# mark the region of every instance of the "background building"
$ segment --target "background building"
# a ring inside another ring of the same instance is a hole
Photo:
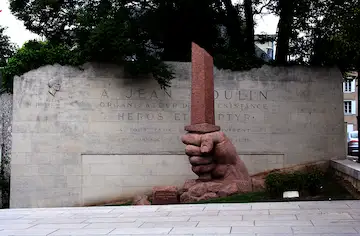
[[[276,35],[255,35],[255,52],[258,57],[263,59],[267,62],[271,61],[275,59],[276,43]]]
[[[350,132],[354,130],[357,130],[357,107],[358,93],[357,80],[358,74],[355,72],[350,72],[352,73],[348,73],[348,77],[344,80],[343,84],[344,100],[344,117],[345,115],[344,121],[347,122],[347,131]]]

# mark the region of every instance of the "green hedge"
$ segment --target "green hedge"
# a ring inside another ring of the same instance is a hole
[[[310,194],[316,194],[316,192],[320,190],[323,180],[324,182],[325,173],[318,168],[314,167],[309,167],[304,171],[298,171],[291,173],[283,173],[277,172],[271,173],[267,176],[265,181],[266,187],[267,192],[272,196],[277,197],[282,195],[284,191],[297,191],[302,192],[306,191]]]

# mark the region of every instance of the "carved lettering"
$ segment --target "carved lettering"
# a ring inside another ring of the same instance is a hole
[[[156,113],[158,114],[150,113],[143,113],[139,112],[137,113],[118,113],[118,120],[138,121],[160,121],[164,120],[162,113]]]
[[[268,100],[268,91],[264,91],[246,90],[227,90],[221,91],[215,90],[214,92],[214,96],[215,100],[228,100],[247,101],[264,101]]]
[[[188,114],[182,113],[175,113],[174,116],[176,121],[186,121],[188,118]]]
[[[109,97],[106,90],[104,89],[102,94],[101,96],[102,100],[104,98],[109,98]]]
[[[241,122],[245,123],[251,121],[251,120],[255,120],[255,116],[248,114],[238,114],[224,113],[221,113],[217,114],[217,120],[220,121],[234,121]]]
[[[245,137],[237,138],[233,138],[229,137],[230,141],[234,143],[249,143],[250,141],[250,139]]]
[[[171,93],[171,91],[160,90],[162,91],[153,90],[137,89],[130,89],[126,95],[125,93],[125,98],[130,99],[152,99],[152,100],[156,99],[160,99],[168,97],[168,98],[172,98]],[[162,96],[159,96],[160,95]]]
[[[164,109],[184,109],[188,110],[189,108],[189,104],[187,103],[161,103],[163,102],[155,103],[143,103],[129,102],[125,102],[121,100],[113,100],[110,102],[105,102],[101,101],[98,105],[102,108],[121,109],[140,109],[144,108],[149,109],[159,109],[157,108]]]
[[[217,103],[216,106],[216,108],[221,109],[239,109],[239,111],[246,111],[253,110],[268,111],[269,109],[268,104],[264,104],[248,103]]]

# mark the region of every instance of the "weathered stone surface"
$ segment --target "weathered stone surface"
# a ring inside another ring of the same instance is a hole
[[[251,185],[248,185],[249,181],[239,181],[235,180],[231,181],[227,181],[225,182],[221,180],[216,181],[212,181],[206,182],[198,180],[193,180],[195,184],[185,191],[182,191],[182,194],[180,196],[180,202],[185,203],[198,202],[196,201],[206,200],[214,198],[224,197],[229,196],[240,193],[244,193],[252,191]],[[191,181],[187,181],[184,185],[184,188],[187,189],[188,183]]]
[[[200,197],[206,193],[208,192],[207,185],[204,183],[199,183],[193,186],[188,190],[189,194],[195,197]]]
[[[263,191],[266,189],[265,180],[264,178],[252,178],[252,188],[254,192],[258,192]]]
[[[198,182],[194,179],[188,179],[190,180],[186,180],[182,188],[182,190],[187,191]]]
[[[120,67],[96,64],[86,64],[83,70],[59,65],[45,66],[14,79],[14,98],[12,160],[11,207],[51,207],[81,205],[90,201],[132,197],[137,194],[151,193],[153,186],[170,185],[181,187],[186,179],[196,178],[191,169],[179,136],[185,133],[184,126],[190,123],[189,110],[191,63],[172,63],[176,77],[167,91],[163,91],[153,79],[128,78]],[[343,115],[343,95],[341,86],[342,76],[337,69],[315,69],[299,67],[275,68],[265,66],[251,71],[236,72],[214,69],[215,93],[215,120],[232,142],[251,174],[313,161],[327,160],[345,155]],[[50,78],[62,78],[60,90],[53,97],[48,91]]]
[[[11,158],[12,136],[12,124],[13,102],[13,96],[8,93],[0,94],[0,158],[2,167],[4,171],[4,179],[8,182],[10,179],[10,162]],[[4,190],[0,191],[0,207],[9,205],[9,192]]]
[[[195,202],[199,201],[199,198],[191,195],[190,194],[189,192],[184,192],[180,197],[180,202],[183,203],[188,203]]]
[[[178,190],[176,186],[158,186],[153,188],[152,203],[155,205],[171,204],[175,204],[179,203]]]
[[[216,198],[218,197],[216,193],[212,192],[208,192],[206,193],[197,199],[197,201],[202,201]]]
[[[224,186],[218,191],[217,195],[220,197],[224,197],[233,195],[239,192],[240,192],[240,190],[237,184],[238,183],[231,183],[229,184],[228,184]]]
[[[134,205],[151,205],[150,201],[148,200],[148,196],[144,195],[138,195],[134,197],[133,202]]]

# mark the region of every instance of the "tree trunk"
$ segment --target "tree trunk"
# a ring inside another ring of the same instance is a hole
[[[357,127],[358,135],[359,135],[360,132],[360,116],[359,118],[360,112],[360,101],[359,84],[360,86],[359,82],[360,70],[360,66],[358,70],[357,68],[357,74],[358,72],[355,83],[356,85],[355,90],[356,88],[357,94],[357,112],[356,110],[357,118]],[[357,162],[360,163],[360,153],[358,150],[358,157]],[[359,142],[358,143],[358,149],[359,147]],[[358,141],[359,140],[359,136],[358,137]]]
[[[254,26],[253,11],[252,6],[253,8],[252,0],[244,0],[244,7],[246,22],[246,29],[245,33],[246,43],[246,49],[250,56],[251,55],[255,55],[255,47],[254,30]]]
[[[279,64],[286,64],[287,60],[287,57],[289,53],[289,43],[292,31],[292,27],[294,14],[294,10],[295,10],[293,1],[285,0],[279,0],[280,20],[279,18],[278,29],[278,37],[276,55],[276,62]]]
[[[230,43],[236,48],[241,51],[244,47],[245,49],[244,41],[244,37],[242,32],[241,21],[239,16],[234,6],[233,5],[231,0],[221,0],[225,6],[227,14],[227,19],[226,24],[228,32],[230,39]]]

